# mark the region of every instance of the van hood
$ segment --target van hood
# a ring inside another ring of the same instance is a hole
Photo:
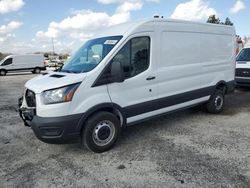
[[[43,91],[61,87],[76,83],[81,82],[85,79],[87,74],[85,73],[75,74],[71,73],[55,72],[50,72],[50,73],[42,75],[40,75],[26,82],[25,87],[31,90],[37,94],[42,93]]]
[[[249,68],[250,70],[250,61],[237,61],[236,64],[236,68]]]

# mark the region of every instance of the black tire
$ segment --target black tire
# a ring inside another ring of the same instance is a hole
[[[207,112],[214,114],[218,114],[223,111],[225,102],[225,95],[223,91],[221,90],[216,90],[214,94],[210,97],[210,99],[207,104],[206,102],[205,108]]]
[[[41,69],[37,67],[36,67],[33,72],[35,74],[40,74],[41,73]]]
[[[0,70],[0,76],[6,76],[7,72],[6,70]]]
[[[104,152],[112,148],[114,145],[120,133],[121,128],[120,123],[116,116],[111,113],[107,112],[97,112],[99,113],[95,114],[88,119],[83,130],[82,137],[82,145],[86,147],[88,149],[94,152],[99,153]]]

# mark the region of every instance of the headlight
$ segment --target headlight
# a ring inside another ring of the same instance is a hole
[[[74,84],[59,88],[55,89],[48,90],[43,92],[42,95],[42,99],[44,104],[52,104],[57,103],[68,102],[72,100],[74,94],[78,87],[79,87],[80,83],[76,83],[78,84]]]

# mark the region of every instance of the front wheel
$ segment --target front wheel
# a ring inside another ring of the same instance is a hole
[[[99,112],[88,119],[83,130],[82,137],[82,144],[88,149],[94,152],[99,153],[104,152],[112,148],[114,145],[119,135],[121,127],[119,121],[115,115],[111,113],[107,112]]]
[[[214,94],[210,97],[210,99],[206,105],[205,104],[206,111],[210,113],[217,114],[223,111],[225,102],[225,99],[224,92],[220,90],[216,90]]]
[[[0,76],[5,76],[7,72],[4,70],[0,70]]]

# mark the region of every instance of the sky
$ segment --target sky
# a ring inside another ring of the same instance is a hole
[[[100,30],[119,24],[135,20],[150,18],[157,14],[166,18],[182,19],[200,22],[205,22],[210,15],[215,14],[223,22],[227,16],[234,23],[237,34],[243,37],[250,36],[250,0],[70,0],[0,0],[0,52],[18,54],[27,53],[52,51],[52,38],[57,53],[71,53],[81,46],[85,41],[93,37]]]

